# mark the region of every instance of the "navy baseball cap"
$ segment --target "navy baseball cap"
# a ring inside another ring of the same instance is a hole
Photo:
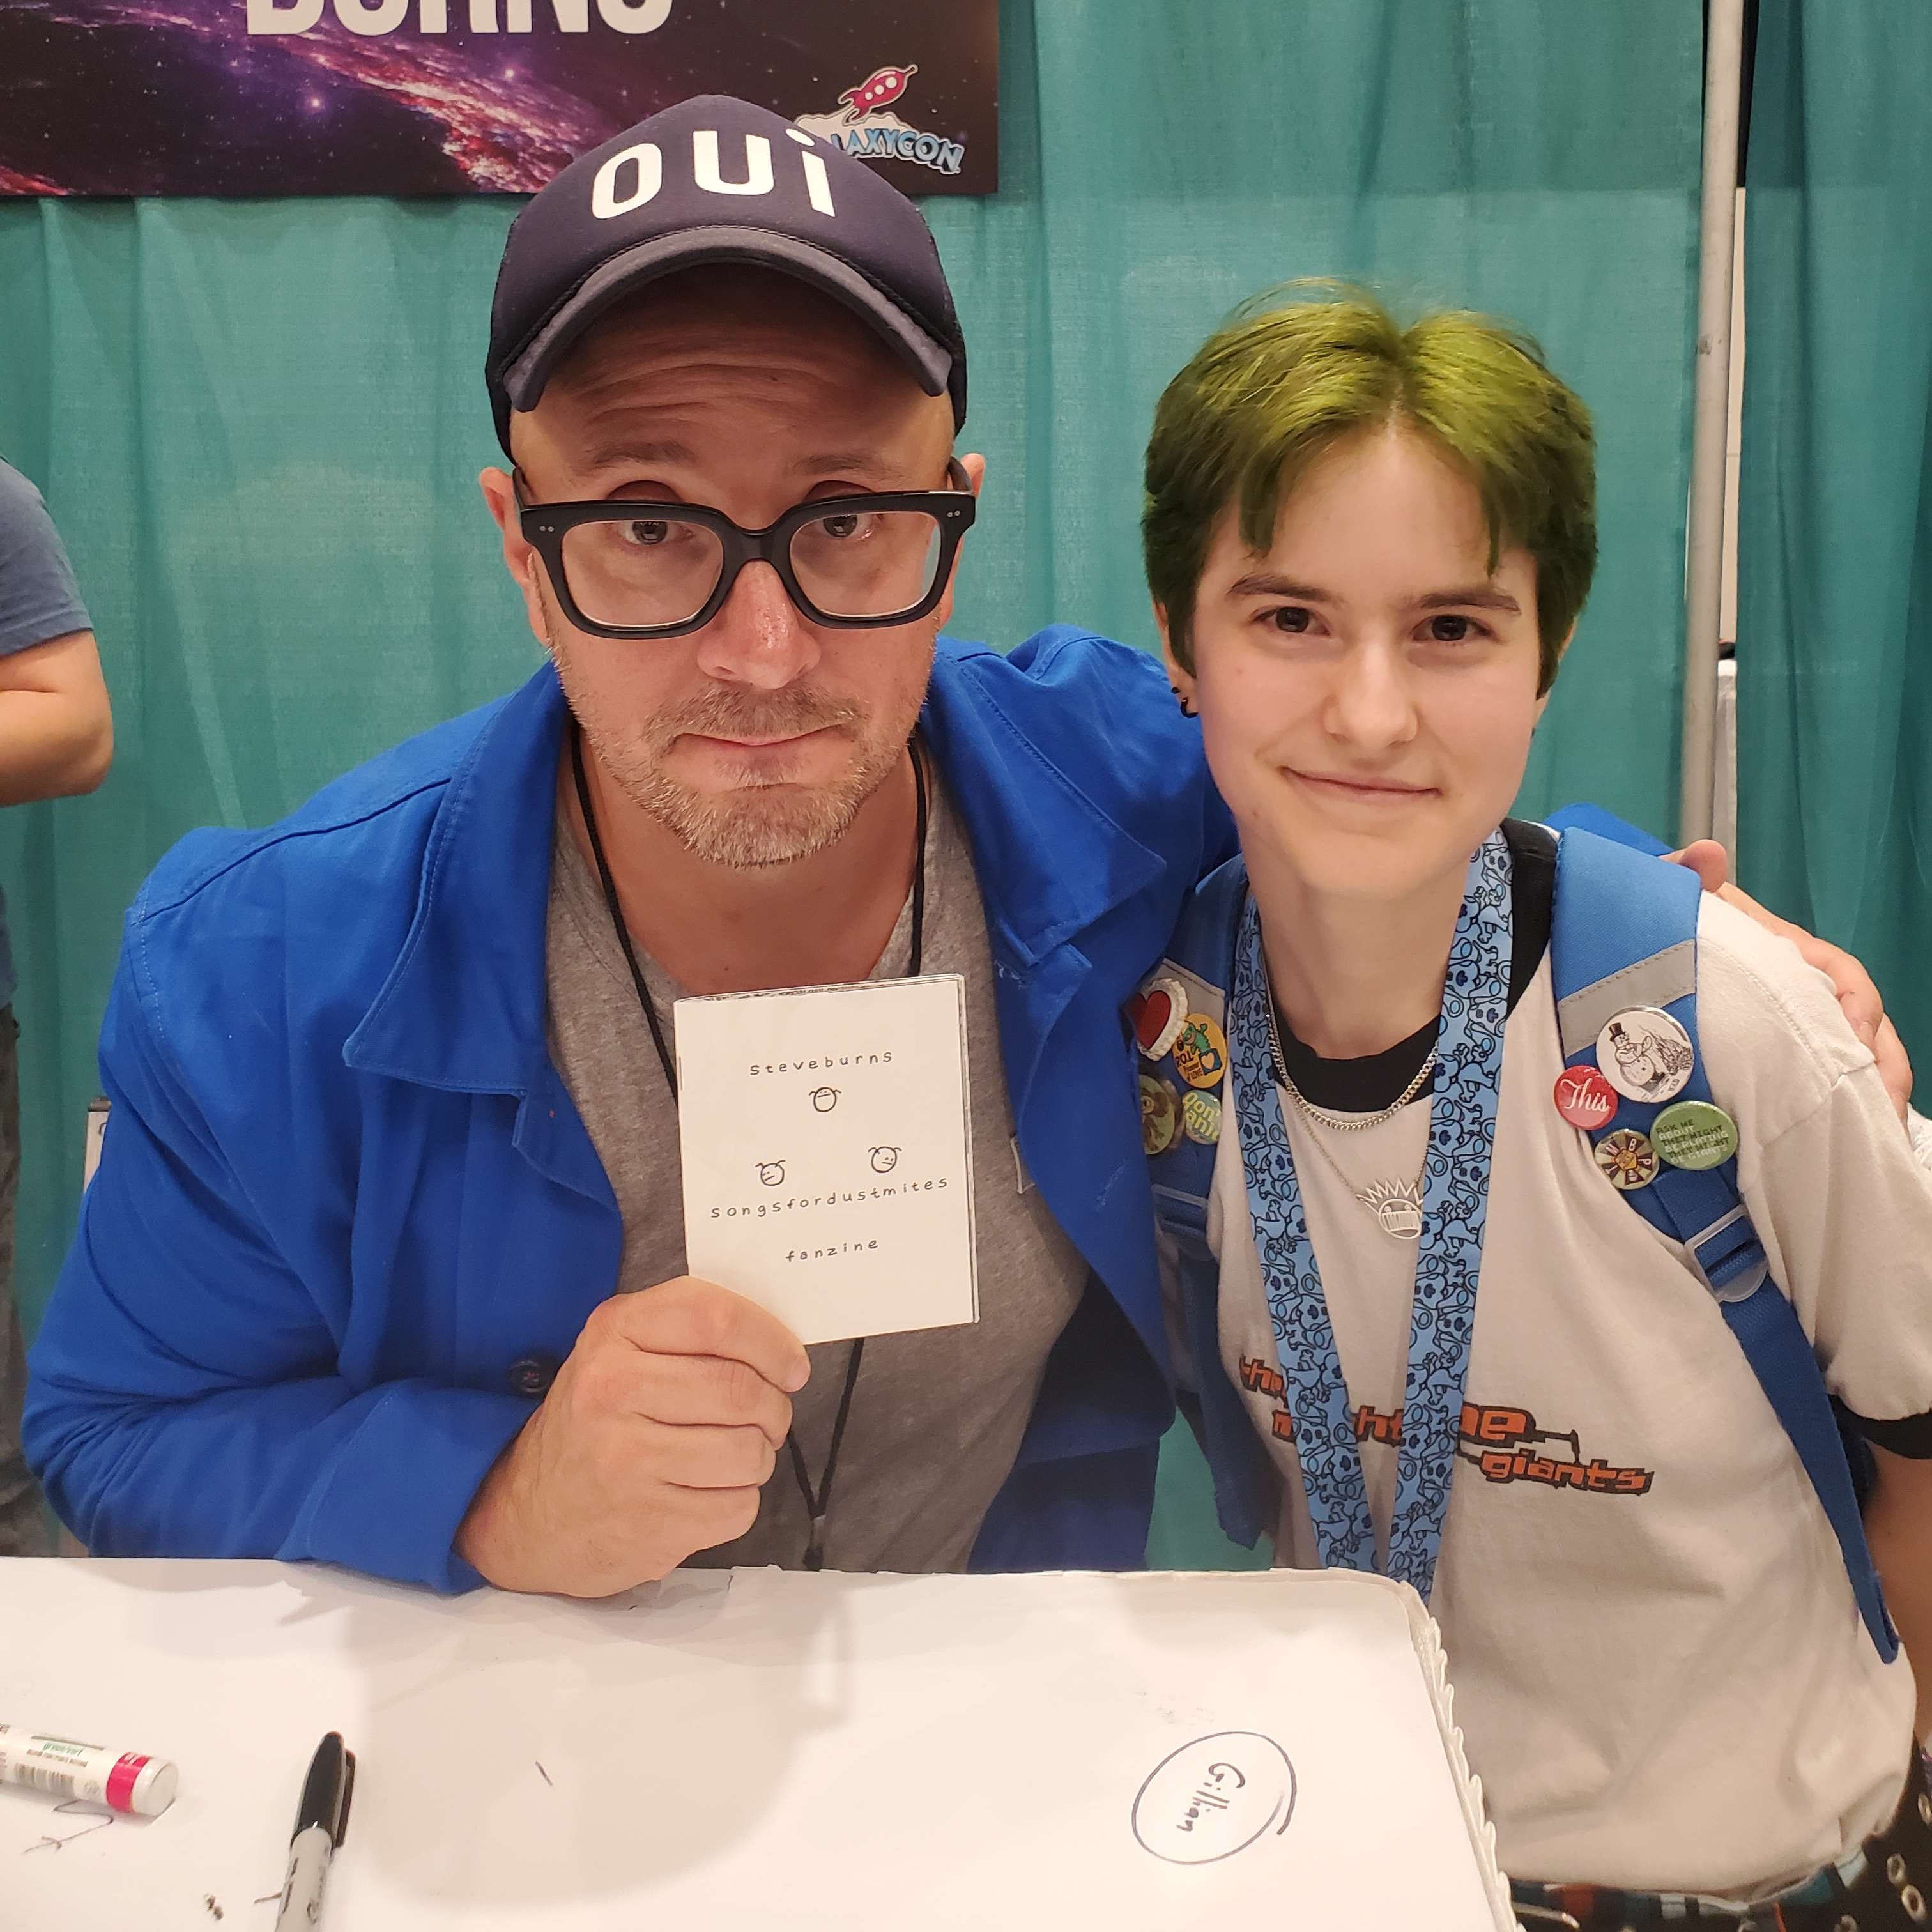
[[[916,206],[884,178],[828,139],[809,134],[773,112],[728,96],[693,98],[657,114],[572,162],[523,209],[510,230],[496,287],[486,374],[500,441],[508,452],[510,412],[534,408],[550,376],[592,321],[615,303],[652,280],[704,263],[747,263],[785,273],[831,296],[873,328],[907,364],[928,394],[950,397],[956,429],[966,416],[966,364],[964,340],[934,241]]]

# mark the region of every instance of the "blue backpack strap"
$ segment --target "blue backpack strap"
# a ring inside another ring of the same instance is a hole
[[[1624,1193],[1624,1199],[1669,1238],[1682,1244],[1712,1293],[1805,1468],[1838,1539],[1862,1618],[1884,1661],[1891,1662],[1899,1648],[1868,1544],[1850,1463],[1816,1356],[1790,1301],[1769,1276],[1768,1261],[1738,1192],[1735,1157],[1708,1170],[1663,1166],[1651,1185]],[[1680,1023],[1696,1049],[1696,938],[1702,888],[1694,874],[1571,824],[1560,840],[1550,952],[1565,1064],[1594,1067],[1598,1034],[1615,1016],[1636,1006],[1660,1007]],[[1663,1106],[1621,1097],[1618,1112],[1599,1131],[1631,1128],[1647,1135]],[[1666,1104],[1712,1100],[1700,1048],[1687,1085]]]
[[[1198,1402],[1182,1401],[1200,1436],[1214,1478],[1219,1521],[1232,1541],[1252,1547],[1263,1528],[1264,1499],[1272,1492],[1266,1458],[1234,1386],[1220,1372],[1219,1269],[1206,1236],[1208,1198],[1228,1093],[1224,1030],[1234,946],[1248,887],[1244,863],[1237,855],[1198,884],[1185,904],[1165,957],[1142,990],[1161,981],[1179,983],[1189,1017],[1200,1016],[1222,1034],[1222,1070],[1211,1087],[1198,1084],[1205,1071],[1198,1055],[1190,1059],[1196,1081],[1186,1079],[1176,1060],[1177,1039],[1156,1059],[1136,1054],[1138,1074],[1162,1087],[1183,1108],[1197,1095],[1214,1103],[1210,1110],[1194,1100],[1198,1118],[1191,1130],[1186,1123],[1159,1151],[1149,1151],[1149,1174],[1157,1222],[1177,1250],[1181,1276],[1182,1326],[1201,1384]]]
[[[1543,821],[1550,830],[1560,832],[1582,830],[1639,851],[1661,856],[1671,849],[1649,833],[1598,806],[1585,802],[1562,807]]]

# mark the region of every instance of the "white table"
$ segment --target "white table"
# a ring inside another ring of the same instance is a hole
[[[268,1564],[0,1562],[0,1719],[174,1760],[182,1793],[170,1813],[49,1844],[91,1823],[29,1793],[0,1790],[0,1925],[66,1932],[268,1932],[303,1771],[322,1732],[340,1729],[360,1761],[350,1831],[331,1882],[325,1932],[561,1932],[561,1928],[1012,1928],[1106,1925],[1114,1932],[1262,1922],[1477,1932],[1510,1923],[1482,1868],[1478,1826],[1414,1648],[1414,1600],[1377,1580],[1341,1574],[902,1579],[694,1573],[600,1605],[484,1594],[448,1601],[330,1570]],[[1210,1761],[1246,1766],[1254,1807],[1190,1820],[1182,1807]],[[1213,1864],[1179,1864],[1212,1831],[1229,1843],[1252,1827],[1252,1841]],[[1227,1732],[1249,1737],[1204,1749],[1148,1782],[1177,1748]],[[1270,1750],[1294,1769],[1292,1810]]]

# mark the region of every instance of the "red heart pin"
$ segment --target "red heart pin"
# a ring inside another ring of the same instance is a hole
[[[1170,993],[1157,986],[1136,994],[1128,1004],[1127,1010],[1140,1050],[1144,1054],[1151,1055],[1175,1013],[1175,1004]]]

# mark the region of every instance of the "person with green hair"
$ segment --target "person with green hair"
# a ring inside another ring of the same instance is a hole
[[[1261,299],[1204,344],[1161,398],[1147,456],[1144,553],[1169,675],[1238,826],[1243,857],[1210,881],[1136,1008],[1144,1120],[1174,1313],[1224,1526],[1243,1541],[1265,1528],[1280,1563],[1372,1568],[1415,1584],[1442,1625],[1462,1722],[1527,1922],[1864,1927],[1919,1923],[1932,1891],[1932,1812],[1914,1742],[1932,1718],[1881,1610],[1862,1621],[1850,1555],[1693,1255],[1631,1208],[1671,1146],[1686,1168],[1712,1164],[1654,1130],[1592,1135],[1628,1097],[1682,1092],[1694,1061],[1694,1035],[1637,986],[1611,1004],[1594,1066],[1560,1028],[1550,940],[1572,871],[1556,832],[1508,815],[1597,562],[1592,418],[1521,332],[1477,314],[1435,312],[1403,326],[1370,293],[1328,284]],[[1733,1155],[1741,1199],[1841,1416],[1874,1459],[1863,1524],[1906,1652],[1932,1657],[1932,1193],[1876,1066],[1818,974],[1781,938],[1710,893],[1694,920],[1695,1040],[1714,1098],[1690,1124]],[[1199,946],[1198,908],[1213,903],[1219,955]]]

